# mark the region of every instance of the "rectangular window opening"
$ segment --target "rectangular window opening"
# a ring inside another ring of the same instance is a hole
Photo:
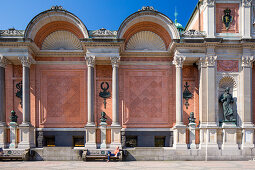
[[[126,147],[137,147],[137,136],[126,136]]]
[[[163,136],[155,136],[154,142],[154,146],[157,147],[165,147],[165,138],[167,137]]]

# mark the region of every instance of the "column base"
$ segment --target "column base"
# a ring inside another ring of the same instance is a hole
[[[6,135],[7,128],[6,124],[1,124],[0,127],[0,148],[6,148],[7,146],[7,133]]]
[[[18,148],[25,149],[27,149],[35,147],[35,128],[29,125],[31,123],[23,123],[19,126],[20,132],[20,143],[18,144]]]
[[[177,124],[179,125],[175,125],[174,130],[174,142],[173,146],[174,148],[183,150],[184,149],[186,150],[187,149],[186,138],[186,127],[187,126],[183,125]]]
[[[236,124],[232,122],[224,122],[222,126],[223,130],[223,139],[222,150],[238,150],[237,137],[237,132],[236,134],[237,129]]]
[[[254,148],[254,137],[253,139],[254,134],[254,130],[255,128],[253,123],[249,122],[247,123],[243,123],[242,128],[243,128],[242,131],[242,149],[246,149],[247,148],[249,149]]]
[[[95,124],[93,127],[92,125],[86,126],[88,125],[85,126],[86,132],[86,139],[85,148],[88,149],[95,149],[97,148],[96,141],[96,128]]]
[[[120,125],[118,126],[111,126],[111,141],[110,148],[114,148],[115,149],[117,147],[122,148],[121,141],[121,127]]]

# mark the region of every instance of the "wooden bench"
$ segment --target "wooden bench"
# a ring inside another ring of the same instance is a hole
[[[108,150],[92,151],[84,150],[83,153],[82,157],[83,161],[94,160],[106,160],[108,159],[107,152],[108,154]],[[110,156],[110,160],[118,161],[122,161],[122,150],[120,150],[120,152],[119,156],[115,157],[116,156]],[[110,150],[112,154],[115,151]]]
[[[7,161],[20,160],[18,161],[22,160],[25,161],[29,160],[30,156],[30,150],[28,149],[26,150],[3,150],[3,154],[0,155],[0,160]]]

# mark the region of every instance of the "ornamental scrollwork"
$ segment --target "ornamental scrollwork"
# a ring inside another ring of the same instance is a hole
[[[214,6],[215,4],[215,0],[208,0],[206,1],[208,6]]]
[[[252,67],[252,64],[254,60],[254,57],[252,56],[243,56],[242,59],[241,66],[244,67]]]
[[[138,10],[139,11],[158,11],[156,10],[155,10],[153,6],[143,6],[142,9]]]
[[[30,64],[35,64],[36,63],[35,60],[29,57],[25,56],[22,56],[18,57],[21,62],[23,67],[29,67],[32,65]]]
[[[118,56],[114,57],[111,57],[111,61],[112,67],[119,67],[120,57],[116,57]]]
[[[23,30],[17,30],[14,28],[10,28],[7,30],[0,30],[0,36],[23,36],[25,31]]]
[[[8,63],[8,61],[5,57],[1,56],[0,57],[0,67],[4,67],[5,68]]]
[[[205,32],[194,30],[190,30],[182,32],[182,36],[189,37],[199,37],[197,36],[202,37],[206,36]]]
[[[242,4],[243,2],[243,6],[248,7],[250,7],[252,4],[252,0],[243,0]]]
[[[204,59],[206,60],[206,65],[212,67],[214,67],[217,59],[217,56],[208,56]]]
[[[98,30],[92,32],[92,36],[114,36],[116,33],[112,31],[108,30],[104,28],[102,28]]]
[[[177,67],[182,67],[185,60],[187,58],[183,56],[175,56],[173,61],[171,62]]]
[[[88,67],[94,67],[95,63],[95,56],[86,56],[86,62]]]

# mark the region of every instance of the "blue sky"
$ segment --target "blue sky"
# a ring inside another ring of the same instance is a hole
[[[54,5],[61,5],[65,9],[71,12],[77,16],[83,21],[86,26],[88,30],[96,30],[101,28],[105,28],[111,30],[117,30],[123,21],[131,14],[135,12],[143,6],[153,6],[157,10],[162,13],[168,16],[172,20],[174,21],[174,17],[175,7],[176,7],[178,14],[178,20],[185,28],[185,26],[193,11],[198,1],[199,0],[8,0],[0,0],[0,30],[7,29],[13,27],[20,30],[24,30],[32,18],[41,12],[48,9]]]

